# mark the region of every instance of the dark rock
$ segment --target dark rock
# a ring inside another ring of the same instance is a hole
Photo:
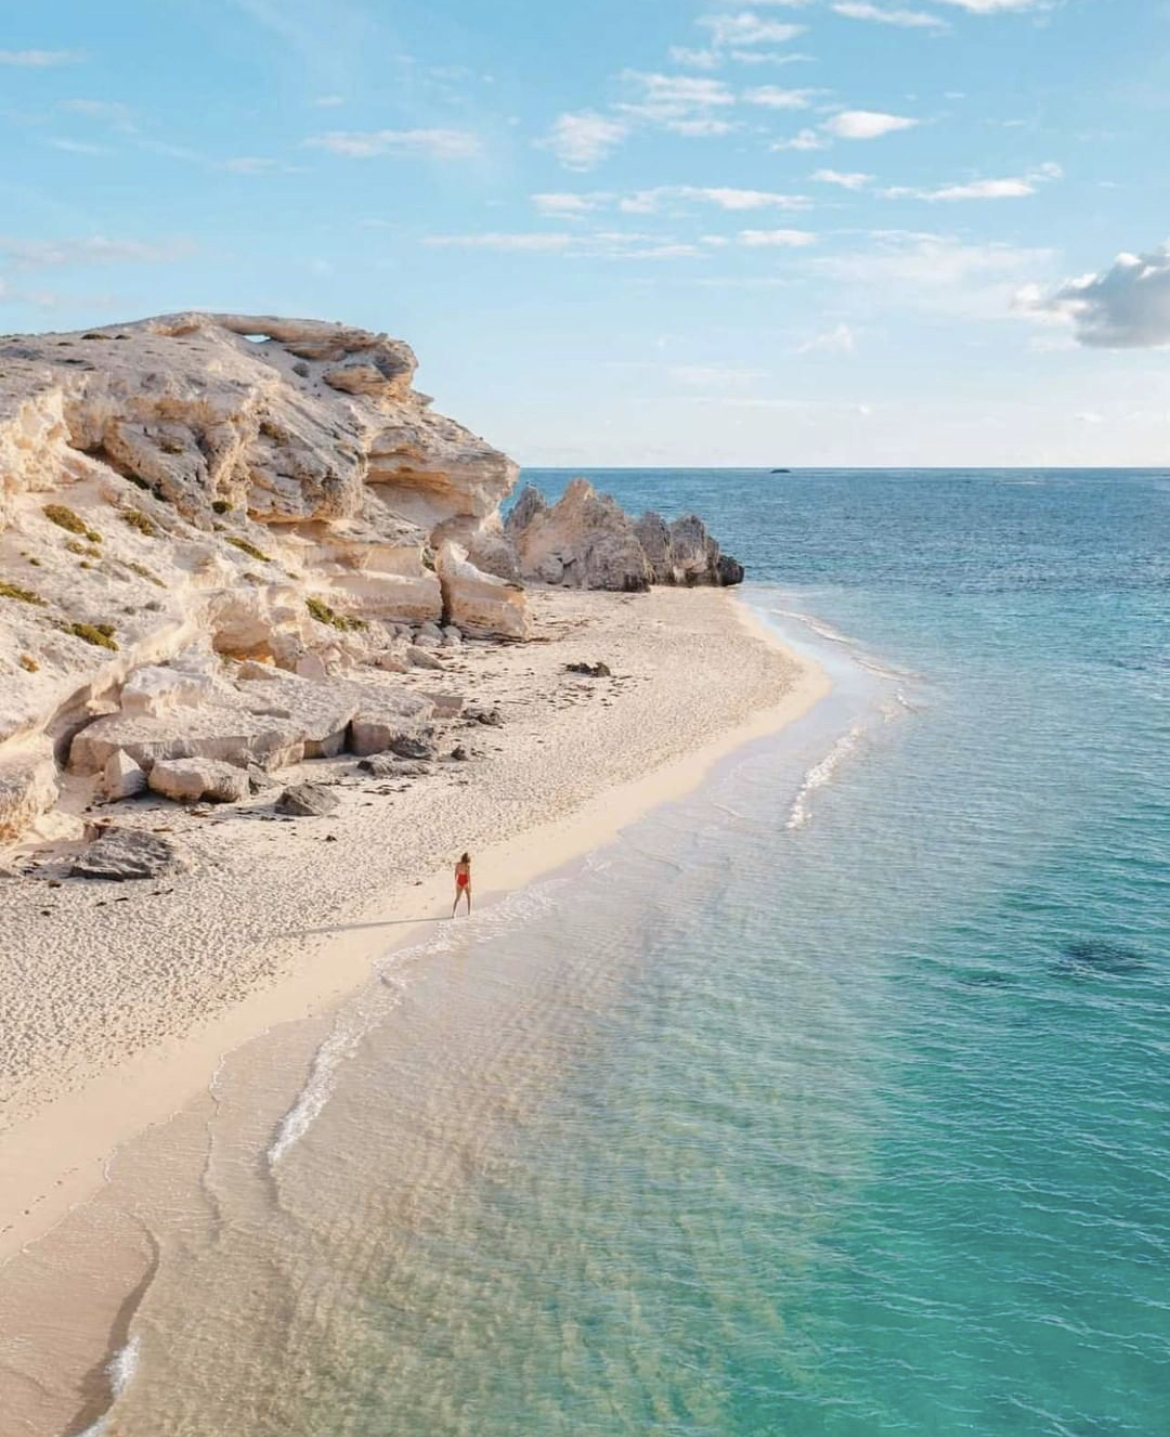
[[[461,762],[467,761],[471,758],[471,754],[463,746],[456,746],[449,756],[452,761]]]
[[[72,864],[70,876],[121,881],[156,877],[168,873],[185,871],[185,866],[172,843],[142,830],[111,828],[94,841]]]
[[[389,743],[389,751],[398,757],[410,760],[425,760],[432,759],[435,755],[434,745],[427,739],[405,735]]]
[[[247,769],[247,775],[250,792],[255,794],[275,785],[276,780],[271,777],[266,770],[255,764],[248,764]]]
[[[326,788],[316,784],[305,783],[288,787],[282,792],[275,805],[276,812],[288,816],[296,817],[311,816],[324,816],[334,813],[340,804],[338,798]]]
[[[721,554],[716,565],[716,578],[719,586],[733,586],[743,583],[745,572],[743,565],[730,555]]]
[[[389,755],[376,755],[359,761],[357,768],[377,778],[421,777],[429,774],[433,771],[427,764],[415,761],[397,759]]]
[[[612,672],[608,665],[603,662],[599,662],[592,664],[580,662],[566,664],[565,668],[567,672],[578,674],[594,678],[611,677]]]
[[[465,715],[468,720],[482,725],[497,727],[502,726],[504,721],[499,709],[495,707],[488,709],[477,707],[472,707],[465,710]]]

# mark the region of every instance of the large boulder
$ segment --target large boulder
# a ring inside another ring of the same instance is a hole
[[[16,839],[33,822],[56,802],[58,795],[57,770],[50,747],[44,741],[28,746],[23,746],[9,756],[0,756],[0,840]]]
[[[144,792],[147,787],[147,776],[141,767],[125,751],[119,750],[110,755],[102,771],[101,790],[104,796],[111,801],[129,798]]]
[[[185,866],[173,844],[160,836],[139,830],[111,828],[94,841],[74,860],[70,870],[70,876],[120,881],[152,878],[184,870]]]
[[[444,611],[447,622],[466,634],[477,637],[500,636],[515,639],[528,638],[530,626],[523,588],[517,583],[484,572],[470,562],[466,549],[448,539],[440,549],[435,564],[442,590]],[[440,631],[436,642],[442,643],[444,637]]]
[[[328,816],[339,808],[339,799],[328,789],[316,784],[304,783],[286,788],[276,802],[275,811],[283,815],[295,817]]]
[[[629,517],[611,496],[599,494],[586,479],[573,479],[558,503],[550,508],[526,490],[508,520],[508,532],[517,553],[521,575],[528,579],[574,588],[637,591],[647,590],[654,574]]]
[[[179,759],[157,761],[151,769],[148,779],[150,790],[182,803],[204,800],[214,802],[238,802],[250,793],[249,777],[246,769],[211,759]]]

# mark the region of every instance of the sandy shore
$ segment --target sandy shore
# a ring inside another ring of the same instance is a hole
[[[721,754],[800,715],[828,689],[824,675],[771,643],[743,605],[724,592],[660,590],[646,596],[535,594],[541,643],[464,649],[452,674],[412,678],[419,689],[448,689],[501,707],[504,727],[466,729],[470,763],[441,765],[428,777],[392,785],[357,773],[353,758],[316,761],[301,776],[337,778],[343,808],[334,818],[265,823],[271,800],[201,819],[162,801],[141,800],[130,810],[142,827],[168,826],[191,856],[191,872],[178,878],[124,885],[71,881],[50,889],[44,880],[5,880],[0,886],[0,920],[11,939],[0,974],[0,1101],[0,1262],[15,1255],[95,1190],[113,1150],[204,1092],[221,1055],[276,1024],[322,1012],[367,977],[372,960],[449,913],[450,863],[465,846],[474,852],[477,898],[507,891],[605,841],[647,809],[693,786]],[[614,678],[593,681],[564,673],[567,661],[608,662]]]

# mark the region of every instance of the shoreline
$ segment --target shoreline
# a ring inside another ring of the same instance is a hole
[[[377,918],[379,913],[436,908],[443,917],[451,880],[445,868],[350,908],[318,934],[312,952],[291,971],[187,1035],[119,1062],[0,1135],[0,1189],[6,1200],[0,1215],[0,1280],[6,1263],[43,1237],[101,1187],[110,1158],[129,1140],[171,1118],[207,1090],[220,1063],[235,1050],[282,1024],[323,1016],[367,980],[375,961],[411,943],[441,917]],[[744,634],[786,660],[791,680],[775,703],[759,708],[715,737],[629,779],[603,787],[556,819],[531,825],[476,852],[477,898],[498,899],[606,844],[643,814],[693,790],[717,761],[755,739],[777,732],[810,710],[831,688],[820,666],[789,651],[737,596],[721,595]]]

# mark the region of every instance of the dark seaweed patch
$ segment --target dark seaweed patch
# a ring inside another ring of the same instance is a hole
[[[1096,972],[1106,974],[1122,975],[1139,971],[1145,966],[1145,956],[1136,950],[1106,939],[1096,938],[1084,938],[1069,941],[1062,945],[1060,952],[1060,964],[1066,971],[1079,972]]]

